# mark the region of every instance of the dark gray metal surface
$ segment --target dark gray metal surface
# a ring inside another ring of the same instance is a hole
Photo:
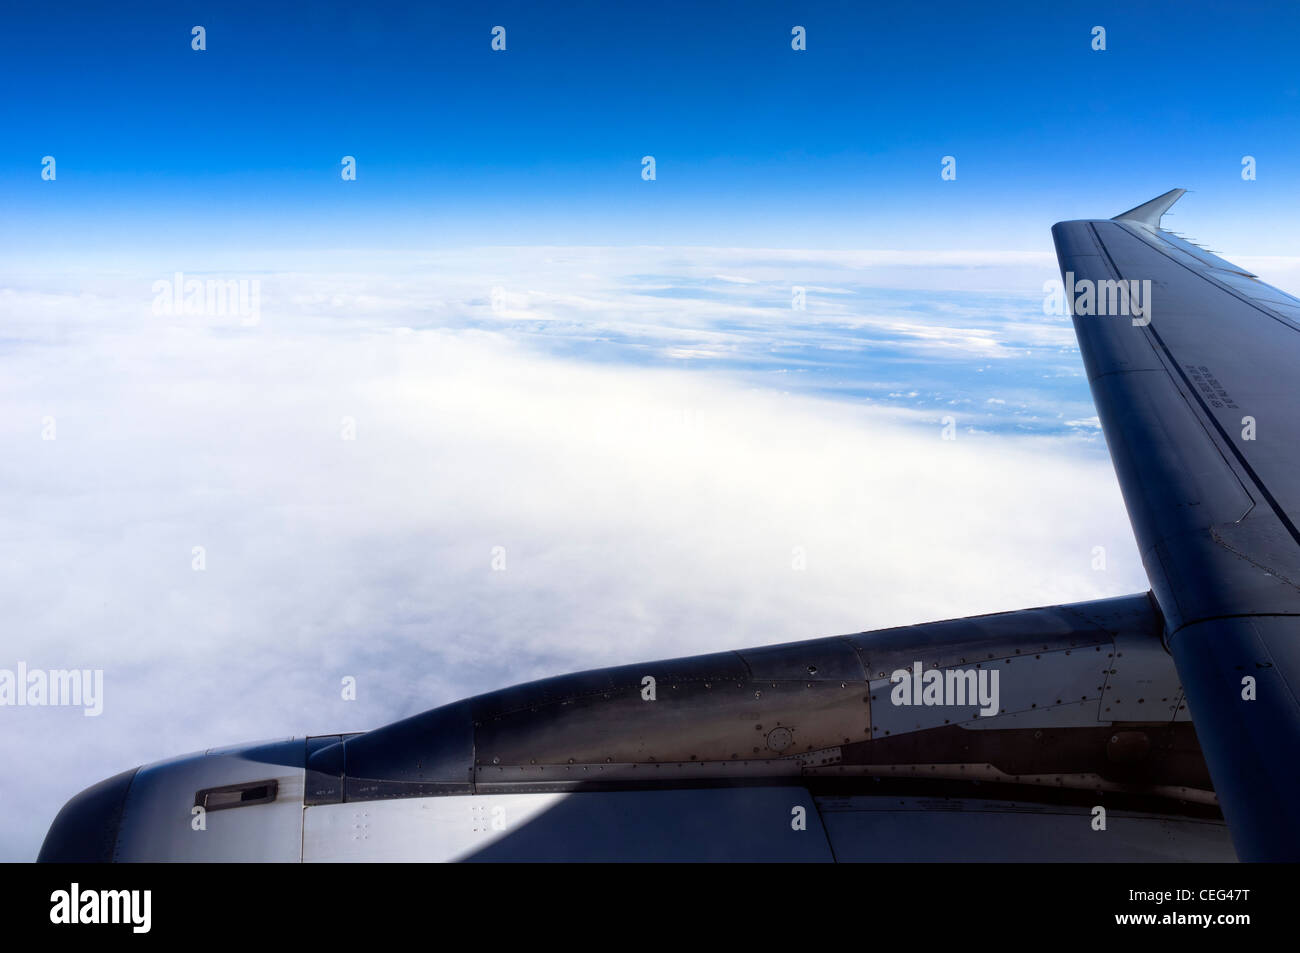
[[[319,739],[308,758],[307,804],[423,796],[714,784],[771,784],[802,776],[844,780],[903,776],[918,764],[945,783],[967,779],[1041,787],[1048,774],[1056,793],[1037,791],[1034,797],[1059,798],[1059,791],[1109,791],[1172,799],[1171,811],[1215,802],[1190,726],[1172,734],[1182,690],[1160,640],[1161,621],[1148,594],[1071,605],[1033,609],[559,676],[472,698],[328,745]],[[982,717],[976,706],[896,707],[890,703],[888,677],[895,669],[910,669],[915,661],[929,669],[989,667],[1002,676],[999,717]],[[1131,726],[1146,744],[1125,762],[1114,760],[1113,727]],[[1130,695],[1128,715],[1109,711]]]
[[[1129,315],[1074,315],[1074,323],[1096,404],[1145,566],[1167,627],[1166,638],[1177,663],[1195,723],[1239,853],[1247,859],[1300,859],[1300,815],[1293,809],[1300,778],[1300,665],[1297,648],[1300,617],[1300,428],[1300,302],[1232,265],[1158,229],[1160,199],[1152,201],[1125,219],[1061,222],[1052,229],[1063,276],[1092,281],[1150,281],[1150,322],[1134,324]],[[1248,698],[1246,678],[1256,680],[1255,701]]]

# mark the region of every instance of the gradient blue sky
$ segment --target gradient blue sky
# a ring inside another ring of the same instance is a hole
[[[1168,223],[1231,253],[1281,253],[1276,242],[1297,237],[1290,200],[1300,165],[1300,79],[1293,66],[1300,7],[1287,3],[1246,12],[1232,3],[903,4],[819,3],[312,4],[169,2],[8,7],[1,18],[0,249],[13,258],[192,248],[371,248],[479,244],[686,244],[794,247],[1050,249],[1049,225],[1057,219],[1113,214],[1178,184],[1200,193]],[[508,28],[508,52],[491,52],[489,30],[498,23]],[[1258,157],[1259,180],[1242,182],[1239,163],[1245,153]],[[1108,50],[1092,52],[1090,30],[1099,23],[1108,30]],[[958,180],[940,181],[941,156],[957,156]],[[808,28],[808,51],[789,49],[793,24]],[[190,50],[190,27],[207,27],[208,51]],[[641,181],[640,157],[657,157],[658,181]],[[339,179],[344,154],[358,158],[358,181]],[[58,159],[57,182],[39,178],[43,155]]]

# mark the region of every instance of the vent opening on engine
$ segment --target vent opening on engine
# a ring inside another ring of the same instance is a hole
[[[278,791],[278,781],[270,779],[202,789],[195,793],[195,806],[204,808],[207,812],[272,802],[276,799]]]

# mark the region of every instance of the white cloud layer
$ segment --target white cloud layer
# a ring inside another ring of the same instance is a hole
[[[963,429],[944,442],[937,418],[756,386],[720,372],[602,363],[550,353],[511,329],[461,320],[422,284],[377,274],[343,288],[329,276],[264,275],[265,314],[254,328],[227,319],[148,315],[148,279],[0,290],[9,343],[0,344],[1,599],[6,608],[0,667],[104,668],[105,714],[93,719],[69,709],[1,709],[0,858],[31,859],[59,805],[83,786],[124,768],[185,751],[257,738],[364,729],[480,691],[572,670],[1140,591],[1146,584],[1109,463],[1086,438],[997,436]],[[764,276],[725,259],[702,267],[740,289]],[[570,277],[570,297],[551,306],[581,327],[584,295],[603,296]],[[681,320],[706,334],[711,318],[688,302]],[[340,679],[357,677],[359,700],[341,701]],[[1107,547],[1109,570],[1092,571],[1093,546]],[[192,571],[192,547],[206,548],[206,571]],[[506,571],[491,570],[495,546],[505,547]],[[806,552],[806,571],[791,568],[796,546]],[[55,419],[57,439],[42,440],[45,418]],[[343,418],[354,419],[356,440],[342,439]]]

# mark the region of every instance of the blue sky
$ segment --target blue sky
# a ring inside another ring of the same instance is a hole
[[[946,4],[938,7],[734,2],[627,4],[567,3],[312,5],[167,3],[6,9],[0,34],[3,142],[0,148],[0,247],[19,255],[191,248],[367,248],[478,244],[684,244],[851,248],[1050,248],[1049,225],[1060,218],[1110,215],[1177,184],[1201,193],[1172,225],[1244,253],[1267,253],[1270,239],[1296,236],[1288,202],[1299,166],[1300,82],[1292,67],[1300,8],[1286,4],[1245,14],[1231,4]],[[1259,180],[1242,182],[1239,161],[1249,153],[1259,161]],[[789,49],[795,23],[808,28],[808,51]],[[190,50],[190,27],[207,27],[207,51]],[[343,154],[358,158],[356,182],[338,176]],[[506,26],[508,51],[492,52],[489,30]],[[640,158],[656,156],[658,180],[641,181]],[[41,181],[40,159],[56,156],[58,181]],[[939,180],[943,155],[957,157],[957,180]],[[1107,51],[1090,49],[1092,26],[1107,27]]]

